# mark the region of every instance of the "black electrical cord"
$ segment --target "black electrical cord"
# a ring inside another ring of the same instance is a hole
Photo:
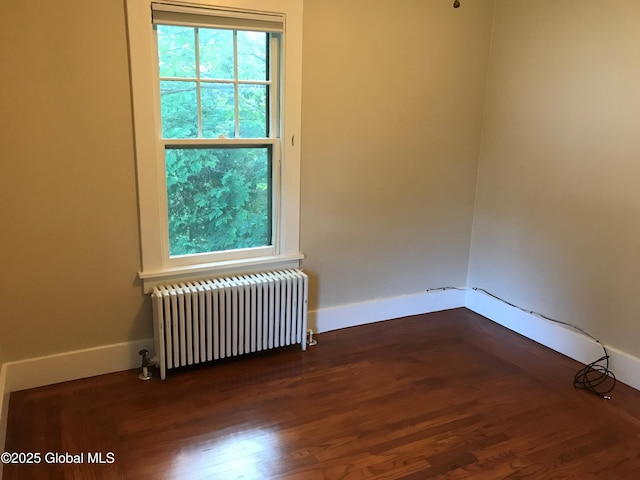
[[[596,338],[581,328],[570,323],[554,319],[534,311],[525,309],[507,301],[481,288],[473,287],[472,290],[481,292],[507,305],[544,320],[569,327],[592,339],[602,347],[604,355],[586,366],[577,372],[574,378],[574,388],[585,390],[602,398],[608,400],[611,398],[608,394],[615,388],[616,382],[616,377],[609,368],[609,355],[604,345]],[[428,291],[463,290],[463,288],[455,287],[441,287],[427,290]]]
[[[604,345],[601,345],[605,351],[605,355],[597,360],[589,364],[584,368],[577,372],[574,378],[574,388],[583,389],[589,392],[597,395],[607,400],[611,398],[608,394],[613,390],[616,384],[616,377],[609,368],[609,356],[606,352]]]

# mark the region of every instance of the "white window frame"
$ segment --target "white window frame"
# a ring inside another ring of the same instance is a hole
[[[158,0],[127,0],[127,15],[135,139],[142,262],[142,269],[139,273],[146,292],[158,284],[224,273],[239,273],[266,268],[297,267],[304,256],[299,250],[301,88],[302,68],[302,0],[191,0],[187,2]],[[187,7],[224,8],[233,13],[264,13],[284,16],[284,30],[281,48],[281,111],[280,140],[274,149],[272,170],[274,170],[273,200],[275,204],[273,246],[175,257],[169,257],[166,198],[165,161],[161,136],[158,67],[155,32],[152,25],[152,3],[183,4]]]

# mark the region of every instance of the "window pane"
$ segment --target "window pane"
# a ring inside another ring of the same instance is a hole
[[[272,223],[271,204],[271,147],[211,148],[195,148],[171,147],[166,149],[166,174],[168,209],[170,255],[174,256],[271,245],[271,227]]]
[[[268,80],[267,75],[267,34],[263,32],[237,31],[238,51],[238,78],[241,80]]]
[[[239,136],[243,138],[259,138],[268,136],[267,127],[267,85],[246,85],[240,84],[239,89],[238,105],[239,111]]]
[[[202,78],[211,79],[222,79],[229,80],[234,78],[233,30],[226,30],[199,28],[199,35],[200,74]]]
[[[202,82],[201,87],[202,111],[202,133],[204,138],[215,138],[224,135],[230,138],[235,137],[235,115],[234,84],[208,83]]]
[[[174,81],[161,81],[160,83],[162,126],[162,134],[164,138],[194,138],[198,136],[198,121],[196,91],[196,82]]]
[[[193,78],[196,76],[195,45],[195,37],[194,28],[190,27],[182,27],[159,25],[157,27],[159,66],[159,73],[161,77],[184,77]]]

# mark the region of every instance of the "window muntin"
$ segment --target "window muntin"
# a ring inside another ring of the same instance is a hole
[[[270,104],[270,98],[279,98],[272,90],[280,88],[272,79],[277,79],[277,64],[279,40],[277,35],[264,32],[167,25],[156,25],[161,120],[165,165],[169,257],[273,246],[273,183],[273,140],[267,140],[278,121],[279,106]],[[234,145],[234,139],[255,139],[251,144]],[[171,144],[172,139],[194,139],[193,143]]]

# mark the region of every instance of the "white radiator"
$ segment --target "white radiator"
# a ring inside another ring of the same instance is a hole
[[[199,281],[154,287],[152,294],[156,356],[162,379],[166,377],[166,369],[206,362],[233,356],[295,344],[301,344],[302,350],[306,350],[308,276],[300,270],[293,269]]]

